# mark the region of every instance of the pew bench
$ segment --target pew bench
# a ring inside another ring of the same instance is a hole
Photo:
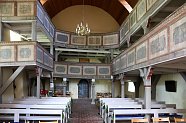
[[[147,115],[153,115],[153,117],[159,117],[160,114],[165,114],[180,113],[186,113],[186,109],[135,109],[129,110],[131,109],[127,109],[123,110],[113,110],[113,112],[111,116],[109,118],[109,123],[111,123],[111,120],[113,120],[113,123],[116,123],[117,120],[131,120],[133,118],[135,117],[131,117],[129,116],[138,115],[144,116]],[[143,118],[142,116],[141,118]],[[130,117],[127,117],[128,116]]]
[[[41,109],[56,110],[61,110],[61,111],[63,115],[63,118],[62,116],[63,123],[67,123],[68,119],[68,114],[69,116],[67,109],[68,108],[64,105],[34,105],[20,104],[0,104],[0,109],[29,109],[27,110],[34,109]],[[27,115],[28,117],[28,114]]]
[[[38,120],[38,121],[41,120],[58,120],[61,122],[59,123],[63,123],[63,115],[61,111],[62,110],[54,110],[38,109],[28,109],[30,110],[26,109],[0,109],[0,120],[12,120],[17,123],[19,123],[20,120],[35,120],[33,121]],[[29,114],[29,116],[26,115]],[[33,115],[38,115],[36,116]]]

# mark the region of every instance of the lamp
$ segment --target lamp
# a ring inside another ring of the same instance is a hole
[[[77,26],[75,30],[77,35],[83,36],[86,35],[90,34],[90,30],[87,23],[85,25],[84,20],[84,0],[83,1],[83,18],[80,24],[77,24]]]

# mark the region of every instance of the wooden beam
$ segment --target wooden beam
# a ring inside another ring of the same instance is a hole
[[[59,48],[54,49],[57,51],[65,51],[76,52],[80,52],[93,53],[101,53],[110,54],[110,51],[100,50],[87,50],[73,49]]]
[[[0,90],[0,94],[1,96],[4,92],[10,85],[13,81],[13,80],[17,79],[16,78],[21,72],[25,67],[26,66],[19,66],[17,69],[9,78],[4,84],[1,88]]]

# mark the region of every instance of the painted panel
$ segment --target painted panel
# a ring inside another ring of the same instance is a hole
[[[141,0],[137,7],[137,20],[140,20],[142,16],[146,13],[146,0]]]
[[[43,50],[38,47],[37,48],[37,61],[41,63],[43,63]]]
[[[47,17],[44,17],[44,25],[47,31],[49,32],[50,25],[49,21]]]
[[[186,47],[186,17],[182,18],[182,19],[178,21],[174,24],[170,26],[170,48],[171,46],[170,51],[173,51],[184,48]]]
[[[147,9],[148,11],[157,0],[147,0]]]
[[[103,45],[114,45],[118,44],[118,34],[111,34],[113,35],[109,35],[103,36]]]
[[[68,74],[75,75],[82,75],[82,66],[77,66],[69,65],[68,68]]]
[[[120,60],[121,68],[122,69],[126,68],[127,66],[127,59],[126,55],[122,55],[124,56],[121,56]]]
[[[53,57],[48,57],[49,59],[49,67],[53,68]]]
[[[136,23],[136,8],[130,15],[130,28],[132,28]]]
[[[37,15],[38,19],[42,22],[40,23],[43,23],[44,14],[40,5],[41,4],[37,4]]]
[[[69,44],[69,34],[58,32],[56,32],[56,36],[55,41],[58,42],[62,43]]]
[[[135,49],[131,50],[133,51],[128,52],[127,57],[127,66],[131,66],[135,64]]]
[[[101,42],[102,37],[100,36],[88,36],[88,45],[92,46],[90,45],[95,46],[100,46],[102,41]]]
[[[129,19],[127,19],[127,20],[122,28],[121,27],[120,34],[120,39],[121,39],[128,33],[129,29]]]
[[[20,16],[34,16],[34,9],[35,11],[34,6],[34,2],[17,2],[17,15]]]
[[[117,72],[120,68],[120,59],[116,59],[116,70]]]
[[[111,74],[110,67],[111,66],[98,66],[98,75],[110,75]]]
[[[0,46],[0,62],[11,62],[15,61],[15,52],[16,54],[15,50],[16,51],[14,46]]]
[[[96,75],[96,66],[83,66],[83,75]]]
[[[55,64],[55,73],[58,74],[67,74],[67,65],[65,65]]]
[[[48,66],[50,65],[49,61],[49,57],[47,53],[44,52],[44,64]]]
[[[54,37],[55,31],[54,27],[51,25],[50,26],[50,34],[53,38]]]
[[[86,36],[82,36],[72,35],[71,38],[71,44],[76,45],[86,45]]]
[[[34,61],[34,53],[35,55],[34,45],[18,45],[17,48],[18,50],[17,55],[18,53],[17,60],[20,61]]]
[[[147,41],[146,41],[140,45],[136,47],[136,63],[138,63],[143,62],[147,60]]]
[[[0,2],[0,11],[1,9],[0,14],[2,16],[14,16],[14,12],[15,14],[14,9],[14,2],[9,2],[3,3],[5,2]]]
[[[157,34],[151,38],[149,40],[149,58],[151,59],[162,55],[168,52],[167,43],[167,29],[164,29],[164,30]]]

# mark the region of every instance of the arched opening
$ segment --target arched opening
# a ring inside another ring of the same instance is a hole
[[[89,84],[87,80],[85,79],[81,79],[78,85],[78,98],[89,98]]]

